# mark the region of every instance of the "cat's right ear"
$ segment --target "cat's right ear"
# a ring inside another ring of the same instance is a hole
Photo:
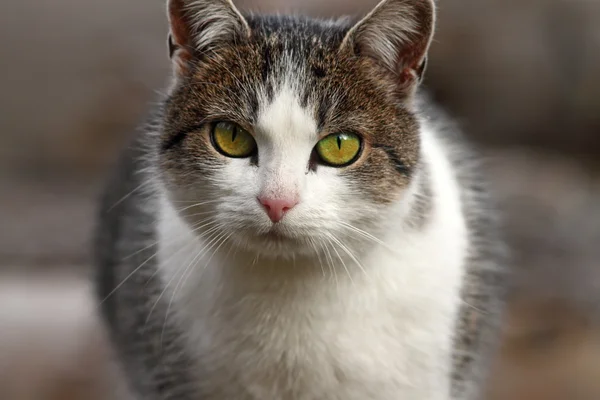
[[[181,75],[187,73],[191,61],[195,55],[206,53],[219,45],[248,37],[251,33],[247,22],[235,6],[231,0],[168,0],[168,13],[170,29],[168,41],[169,55],[172,60],[176,74]]]
[[[344,40],[342,46],[350,49],[359,55],[369,57],[395,75],[400,88],[406,91],[412,91],[421,79],[426,66],[427,54],[434,30],[435,18],[435,7],[434,0],[382,0],[373,11],[351,28]]]

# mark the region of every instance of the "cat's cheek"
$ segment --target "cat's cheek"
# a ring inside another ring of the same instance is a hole
[[[228,159],[226,163],[214,173],[211,183],[213,189],[216,189],[216,194],[220,196],[223,200],[233,203],[247,204],[250,200],[255,200],[259,185],[258,178],[258,168],[248,159]]]
[[[384,167],[380,168],[364,167],[353,171],[349,174],[345,175],[346,179],[351,182],[356,191],[364,195],[363,200],[372,204],[380,206],[385,206],[393,203],[397,201],[401,198],[402,192],[409,186],[409,181],[407,177],[401,176],[393,169]]]
[[[298,210],[302,212],[301,220],[313,226],[319,226],[325,228],[338,221],[345,219],[343,212],[349,205],[354,203],[356,198],[353,193],[352,187],[339,175],[339,169],[328,167],[317,168],[316,173],[311,173],[306,176],[306,181],[301,191],[301,202]]]

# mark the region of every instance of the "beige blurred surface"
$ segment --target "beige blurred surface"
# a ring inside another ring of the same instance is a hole
[[[490,385],[490,400],[516,399],[521,400],[592,400],[600,397],[600,245],[600,174],[588,172],[572,159],[547,155],[543,156],[522,151],[493,154],[493,181],[505,213],[507,237],[513,252],[515,285],[511,293],[507,319],[503,329],[503,342]]]
[[[34,277],[17,273],[3,274],[0,286],[0,398],[10,400],[116,400],[113,394],[118,381],[103,334],[96,319],[89,284],[83,279],[65,271],[53,274],[40,274]]]
[[[114,163],[117,150],[127,139],[165,82],[169,67],[165,47],[164,0],[3,0],[0,4],[0,83],[0,324],[0,400],[113,399],[114,373],[105,341],[96,320],[88,283],[83,277],[89,266],[89,246],[95,203],[104,176]],[[517,284],[511,298],[503,345],[490,386],[489,400],[594,400],[600,398],[600,217],[600,22],[599,0],[439,0],[439,25],[426,84],[438,100],[453,112],[469,136],[484,147],[493,160],[493,178],[507,215],[507,235],[516,252]],[[239,0],[244,8],[272,11],[303,10],[315,15],[360,14],[377,0]]]

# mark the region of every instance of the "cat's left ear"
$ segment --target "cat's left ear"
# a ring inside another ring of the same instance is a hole
[[[347,46],[358,55],[370,57],[397,76],[399,85],[407,90],[414,89],[421,80],[426,66],[427,54],[433,36],[435,21],[435,5],[433,0],[382,0],[376,8],[354,26],[348,33],[341,46]]]
[[[174,63],[175,71],[179,74],[185,73],[190,61],[195,55],[205,53],[222,45],[246,38],[250,35],[250,29],[247,22],[231,0],[167,0],[167,10],[169,19],[170,31],[168,40],[169,54]]]

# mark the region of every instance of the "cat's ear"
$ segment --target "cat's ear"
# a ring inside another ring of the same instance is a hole
[[[383,0],[364,18],[351,28],[344,40],[342,46],[347,46],[358,55],[371,57],[384,67],[396,75],[400,85],[407,89],[414,88],[421,79],[425,69],[427,54],[433,36],[435,20],[435,5],[433,0]]]
[[[170,56],[173,61],[176,73],[185,73],[189,65],[189,62],[195,54],[201,54],[223,43],[230,43],[236,40],[245,38],[250,35],[250,29],[247,22],[235,6],[231,0],[168,0],[168,13],[170,28],[168,43]]]

